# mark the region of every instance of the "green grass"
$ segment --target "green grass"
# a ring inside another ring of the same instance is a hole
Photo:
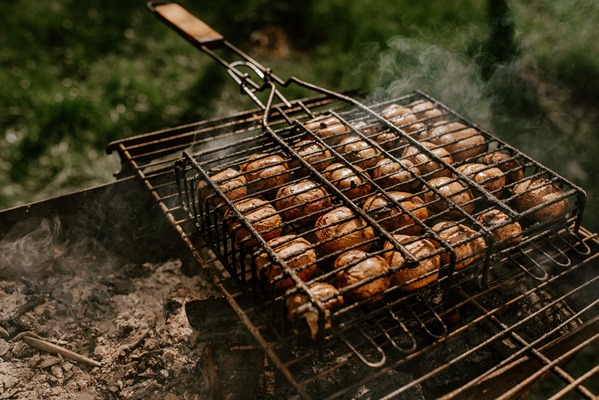
[[[233,43],[253,54],[283,78],[293,75],[335,90],[359,87],[375,96],[395,95],[418,89],[426,91],[587,189],[591,195],[584,223],[599,231],[599,174],[595,155],[599,150],[598,100],[599,82],[599,6],[592,0],[510,2],[518,51],[513,59],[492,66],[489,73],[482,67],[490,58],[487,43],[491,32],[485,0],[444,2],[307,0],[298,2],[256,0],[241,3],[211,0],[200,2],[184,1],[180,3],[214,27]],[[113,140],[202,119],[222,116],[251,107],[222,69],[155,19],[145,8],[145,2],[48,0],[43,2],[20,0],[0,3],[0,118],[0,209],[111,181],[119,162],[103,153],[107,143]],[[258,51],[250,41],[251,32],[274,27],[286,32],[291,51],[287,57],[275,57]],[[302,91],[292,90],[289,96],[300,95]]]

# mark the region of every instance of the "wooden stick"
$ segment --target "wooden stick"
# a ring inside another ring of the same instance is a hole
[[[57,345],[46,341],[40,338],[35,338],[31,336],[27,335],[22,338],[27,344],[39,350],[45,351],[52,354],[56,354],[74,361],[86,364],[95,367],[101,367],[100,363],[94,360]]]

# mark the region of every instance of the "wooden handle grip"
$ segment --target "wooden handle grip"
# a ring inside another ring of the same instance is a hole
[[[174,27],[195,41],[210,48],[218,47],[224,39],[222,35],[217,32],[205,23],[193,15],[180,5],[175,3],[169,3],[156,5],[153,10],[160,16]]]

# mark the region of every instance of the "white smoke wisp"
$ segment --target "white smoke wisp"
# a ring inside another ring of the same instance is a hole
[[[97,240],[84,233],[75,238],[65,239],[63,232],[63,225],[58,217],[52,218],[30,218],[15,224],[0,242],[0,279],[12,280],[40,278],[48,274],[58,273],[75,274],[85,279],[90,278],[100,273],[110,273],[117,264],[114,255],[110,252]]]
[[[57,245],[56,239],[60,235],[61,229],[61,225],[58,218],[50,219],[45,218],[41,219],[36,218],[26,220],[16,224],[0,243],[0,279],[13,278],[33,274],[43,266],[47,264],[60,255],[61,251],[61,247]]]
[[[378,57],[378,67],[377,76],[372,94],[376,98],[387,98],[396,97],[420,90],[430,95],[449,106],[456,111],[486,127],[491,126],[492,112],[492,100],[485,95],[485,84],[480,75],[479,68],[471,59],[433,44],[413,38],[396,37],[388,41],[388,48],[381,51]]]

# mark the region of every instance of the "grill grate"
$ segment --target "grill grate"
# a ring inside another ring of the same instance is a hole
[[[232,159],[226,145],[234,148],[246,139],[250,150],[260,139],[281,151],[262,131],[260,111],[252,111],[221,119],[161,131],[111,144],[108,151],[117,150],[123,160],[125,174],[129,168],[139,175],[199,262],[213,276],[213,280],[293,390],[307,397],[343,398],[366,392],[375,397],[383,397],[391,393],[412,398],[436,396],[465,398],[496,381],[496,375],[520,377],[509,387],[520,390],[520,382],[532,383],[543,371],[553,374],[584,398],[592,398],[584,377],[578,386],[578,378],[559,367],[566,352],[596,340],[597,327],[596,276],[592,269],[597,255],[597,238],[578,227],[580,209],[575,187],[490,135],[486,135],[489,146],[509,149],[513,158],[520,160],[529,174],[541,174],[561,184],[573,207],[562,218],[542,224],[526,224],[524,215],[516,213],[513,218],[522,222],[525,240],[516,246],[504,246],[477,263],[446,276],[423,290],[407,294],[391,291],[378,306],[349,304],[331,315],[335,333],[322,338],[319,347],[312,343],[306,328],[287,321],[280,293],[251,280],[251,249],[228,252],[231,261],[221,262],[221,243],[206,242],[198,226],[203,229],[220,227],[220,241],[231,242],[222,214],[213,207],[208,209],[212,224],[203,224],[201,211],[189,218],[190,207],[203,207],[203,202],[193,202],[196,183],[212,173],[203,158],[205,153],[217,161]],[[287,120],[306,120],[335,109],[342,117],[351,112],[332,98],[320,96],[295,102],[286,110],[286,118],[273,112],[271,121],[278,122],[283,133],[293,137],[295,131],[288,126]],[[192,199],[188,210],[181,206],[173,166],[178,160],[181,185],[195,188],[186,194]],[[537,296],[544,309],[525,308],[532,296]],[[394,101],[408,103],[427,96],[417,93]],[[566,346],[560,347],[562,338],[568,338]],[[189,156],[180,162],[183,149]],[[471,221],[465,214],[460,219]]]

